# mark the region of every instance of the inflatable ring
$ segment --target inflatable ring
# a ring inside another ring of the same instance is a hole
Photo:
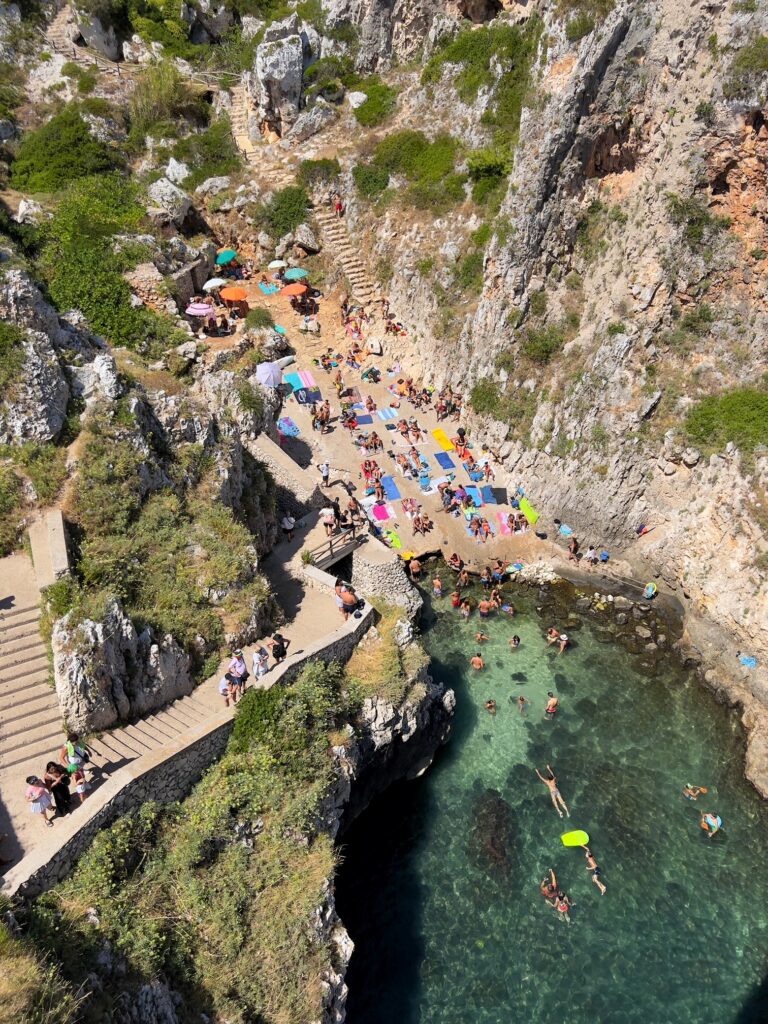
[[[650,582],[646,584],[643,594],[643,598],[649,600],[653,598],[656,594],[658,590],[657,584]]]

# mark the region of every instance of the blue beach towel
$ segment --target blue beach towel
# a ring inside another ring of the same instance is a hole
[[[277,425],[279,431],[286,436],[291,437],[297,437],[300,433],[300,429],[290,417],[283,417],[278,420]]]
[[[573,533],[573,529],[565,524],[561,523],[559,527],[559,532],[562,536],[566,537],[570,537]]]
[[[298,373],[283,374],[283,383],[289,384],[294,392],[295,392],[304,388],[304,384],[301,381]]]
[[[394,479],[390,476],[386,476],[382,478],[381,482],[386,496],[390,501],[399,499],[401,495],[395,483]]]
[[[495,497],[493,487],[490,485],[486,485],[481,488],[481,493],[484,501],[489,504],[498,504],[498,503]]]
[[[367,415],[357,415],[356,418],[358,424],[364,425],[373,424],[373,416],[365,414]]]
[[[469,486],[465,489],[472,499],[476,507],[481,507],[483,504],[483,499],[482,495],[480,491],[477,487],[473,486]]]
[[[379,418],[383,421],[392,420],[397,418],[398,414],[396,410],[390,407],[377,410]]]
[[[293,396],[299,404],[307,405],[321,401],[322,396],[320,390],[310,390],[303,388],[293,392]]]
[[[455,468],[455,464],[448,453],[444,452],[434,453],[434,457],[441,468],[446,470]]]
[[[265,285],[260,281],[259,286],[262,293],[266,296],[277,293],[280,289],[280,286],[276,284]]]

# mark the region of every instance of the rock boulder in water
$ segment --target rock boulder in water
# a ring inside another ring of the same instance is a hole
[[[478,867],[491,877],[506,879],[511,875],[516,864],[515,837],[516,839],[515,816],[510,806],[495,789],[487,789],[478,797],[472,811],[472,827],[469,846],[470,858]]]

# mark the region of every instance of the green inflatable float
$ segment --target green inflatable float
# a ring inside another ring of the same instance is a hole
[[[582,830],[575,830],[561,834],[561,841],[565,847],[578,847],[588,845],[589,841],[589,834]]]

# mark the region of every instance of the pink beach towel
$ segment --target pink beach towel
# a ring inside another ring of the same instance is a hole
[[[308,388],[314,388],[317,386],[314,378],[311,372],[307,371],[299,371],[298,375],[304,386]]]
[[[511,535],[512,532],[508,525],[507,520],[507,515],[501,512],[497,512],[497,516],[500,526],[500,531],[502,535]]]
[[[373,516],[379,521],[384,521],[394,517],[394,511],[391,506],[387,504],[375,505],[373,508]]]

